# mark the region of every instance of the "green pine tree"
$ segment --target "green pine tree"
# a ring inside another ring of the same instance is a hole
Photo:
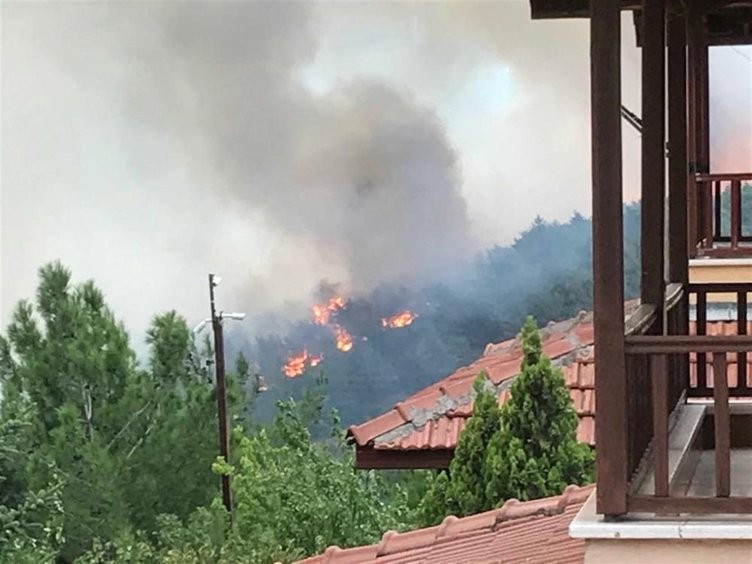
[[[560,494],[567,485],[589,483],[593,477],[593,453],[587,445],[580,444],[576,439],[577,417],[560,370],[552,365],[550,359],[543,355],[540,337],[533,318],[528,317],[522,329],[523,360],[520,373],[511,386],[511,396],[501,409],[501,423],[490,442],[485,459],[483,472],[486,498],[491,506],[512,498],[527,500]]]
[[[492,390],[486,374],[481,372],[474,383],[475,397],[472,416],[468,421],[460,436],[450,467],[450,482],[447,489],[447,510],[463,515],[472,514],[490,508],[486,499],[485,485],[483,481],[483,468],[487,447],[492,437],[499,427],[500,411],[496,394]]]

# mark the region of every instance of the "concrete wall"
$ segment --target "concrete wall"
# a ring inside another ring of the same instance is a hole
[[[591,539],[586,542],[585,564],[650,564],[654,563],[667,564],[723,564],[752,563],[752,540],[645,540]]]
[[[689,261],[689,277],[690,283],[726,282],[730,283],[741,282],[752,282],[752,259],[699,259]],[[707,296],[709,302],[736,302],[736,296],[732,294],[711,294]],[[752,294],[748,294],[748,300],[752,299]],[[691,302],[695,302],[694,295]]]

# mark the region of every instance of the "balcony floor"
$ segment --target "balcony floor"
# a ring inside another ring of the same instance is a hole
[[[731,497],[752,497],[752,448],[738,448],[731,450]],[[700,455],[699,461],[690,481],[687,496],[711,497],[715,495],[715,452],[711,450],[704,450]]]

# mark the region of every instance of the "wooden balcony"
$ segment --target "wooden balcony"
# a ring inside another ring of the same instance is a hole
[[[599,444],[599,456],[610,456],[611,446],[617,451],[625,446],[628,463],[625,497],[628,513],[677,514],[729,514],[752,513],[752,482],[748,473],[740,470],[752,457],[752,427],[748,424],[752,415],[752,388],[749,384],[748,354],[752,352],[752,336],[747,335],[748,292],[752,292],[752,283],[716,284],[671,285],[666,296],[665,334],[656,334],[660,324],[657,307],[645,304],[627,321],[625,341],[627,397],[626,408],[626,445]],[[737,320],[734,334],[707,335],[707,299],[714,294],[736,295]],[[696,320],[693,331],[685,330],[690,299],[696,304]],[[598,487],[614,487],[599,480]]]
[[[744,217],[743,194],[743,185],[748,184],[752,185],[752,173],[741,173],[737,174],[697,174],[690,181],[689,216],[690,220],[689,231],[690,257],[752,258],[752,232],[744,231],[745,219],[749,223],[752,219]]]

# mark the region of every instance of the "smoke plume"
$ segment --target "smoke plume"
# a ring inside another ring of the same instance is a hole
[[[526,1],[487,3],[112,2],[2,3],[2,323],[7,322],[12,303],[33,293],[37,267],[59,257],[80,278],[93,277],[131,327],[140,331],[154,312],[175,307],[193,320],[206,315],[206,272],[215,271],[224,276],[219,295],[222,308],[300,314],[322,279],[340,283],[346,293],[364,292],[383,282],[418,283],[446,275],[484,246],[508,242],[538,215],[563,221],[575,210],[589,210],[588,41],[586,21],[532,22]],[[632,110],[639,111],[639,56],[629,18],[624,18],[624,98]],[[636,197],[639,136],[625,129],[625,185],[628,198]]]

